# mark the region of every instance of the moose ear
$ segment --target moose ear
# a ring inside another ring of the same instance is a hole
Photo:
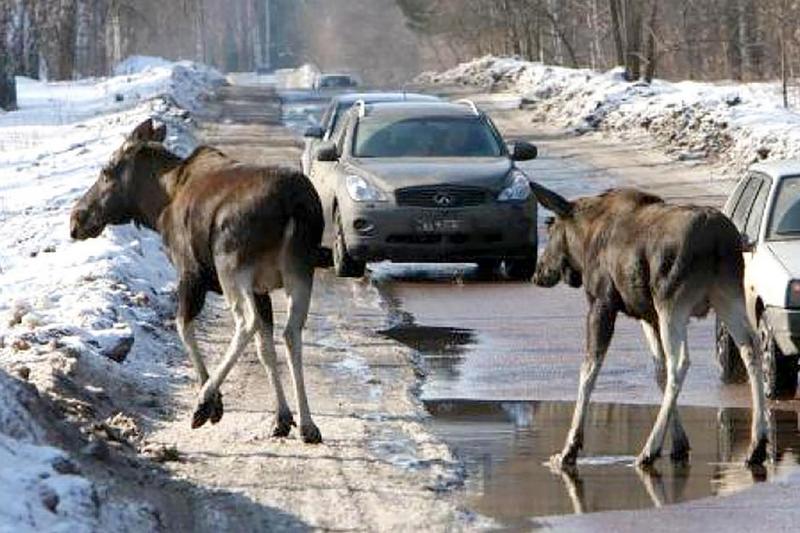
[[[148,141],[152,139],[153,133],[153,123],[152,119],[147,119],[138,125],[129,136],[129,140],[134,142],[139,141]]]
[[[536,183],[532,182],[530,184],[532,191],[538,202],[542,204],[546,208],[552,211],[559,217],[567,217],[571,215],[573,211],[573,204],[560,195]]]
[[[152,118],[149,118],[138,125],[129,136],[128,140],[134,142],[163,142],[166,137],[166,125],[162,124],[155,128]]]
[[[162,123],[160,125],[152,130],[152,141],[156,142],[163,143],[166,138],[167,134],[167,128],[166,124]]]

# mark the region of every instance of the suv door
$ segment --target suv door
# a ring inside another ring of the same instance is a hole
[[[323,244],[327,246],[332,244],[335,236],[335,228],[333,216],[333,208],[338,180],[338,170],[341,165],[340,160],[330,162],[315,160],[311,167],[312,172],[310,177],[318,192],[322,203],[325,220],[325,228],[323,236]],[[331,141],[335,144],[340,158],[342,157],[346,135],[348,129],[349,115],[341,118],[339,124],[331,136]],[[316,153],[311,156],[316,160]]]

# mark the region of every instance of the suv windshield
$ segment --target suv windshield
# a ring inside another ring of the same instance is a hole
[[[784,179],[780,185],[780,189],[775,199],[773,210],[770,223],[770,227],[768,238],[772,240],[783,240],[800,238],[800,176]]]
[[[354,157],[373,158],[412,157],[498,157],[503,155],[502,146],[491,128],[482,118],[442,117],[410,118],[384,117],[364,117],[359,123],[356,131],[353,153]]]

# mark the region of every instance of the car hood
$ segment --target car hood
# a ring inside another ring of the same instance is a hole
[[[800,279],[800,240],[790,240],[788,241],[771,241],[767,244],[772,252],[788,272],[791,278],[796,279]]]
[[[508,158],[401,158],[357,159],[351,161],[351,165],[356,173],[368,176],[381,190],[390,191],[407,187],[448,184],[481,187],[500,192],[505,187],[508,174],[514,165]]]

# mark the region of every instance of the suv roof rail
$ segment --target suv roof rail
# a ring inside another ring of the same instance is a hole
[[[366,103],[364,99],[360,99],[353,103],[354,107],[358,107],[358,110],[359,118],[362,118],[366,116]]]
[[[461,104],[469,106],[475,115],[478,116],[481,114],[480,111],[477,106],[472,100],[468,99],[459,99],[454,102],[454,103],[459,104]]]

